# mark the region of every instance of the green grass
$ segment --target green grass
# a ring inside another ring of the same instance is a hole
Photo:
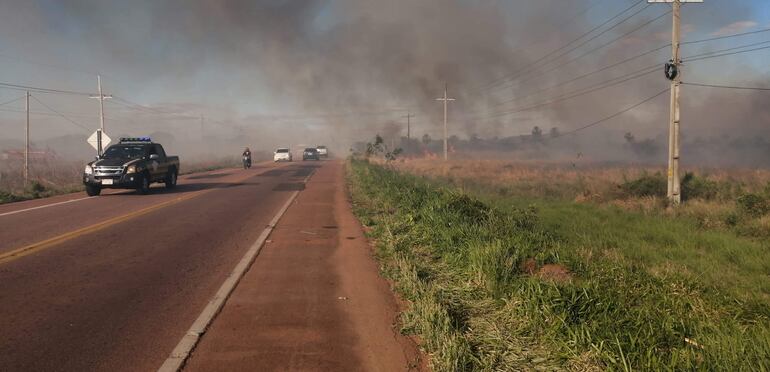
[[[693,221],[641,215],[612,208],[558,201],[523,200],[466,187],[462,192],[441,182],[397,173],[382,167],[355,160],[349,166],[350,187],[355,211],[376,242],[384,273],[393,280],[396,290],[411,304],[402,315],[403,332],[418,335],[436,371],[475,370],[770,370],[770,249],[766,243],[740,238],[728,232],[700,230]],[[538,268],[548,264],[566,268],[571,278],[563,281],[538,274]]]

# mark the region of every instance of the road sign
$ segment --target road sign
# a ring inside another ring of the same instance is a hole
[[[99,133],[99,130],[97,130],[88,138],[87,142],[98,151],[99,149],[99,141],[98,137]],[[112,140],[108,137],[106,133],[102,133],[101,135],[102,139],[102,146],[103,148],[107,146],[108,146],[111,141]]]

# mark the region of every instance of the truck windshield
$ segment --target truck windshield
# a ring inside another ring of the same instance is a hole
[[[103,153],[103,158],[108,159],[128,159],[139,158],[145,155],[145,146],[139,145],[115,145],[110,147]]]
[[[278,153],[288,153],[289,151],[289,150],[284,148],[280,148],[275,151]]]

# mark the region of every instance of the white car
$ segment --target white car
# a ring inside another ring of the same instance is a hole
[[[323,145],[320,145],[316,147],[319,155],[321,157],[328,157],[328,151],[327,147]]]
[[[287,148],[278,148],[274,153],[274,162],[285,161],[289,161],[289,162],[293,161],[291,151]]]

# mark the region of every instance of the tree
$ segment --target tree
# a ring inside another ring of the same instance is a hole
[[[427,134],[424,134],[422,137],[422,143],[426,145],[430,144],[432,141],[431,137]]]
[[[625,132],[624,139],[625,139],[627,143],[631,144],[635,142],[635,137],[631,132],[627,132],[626,134]]]
[[[532,138],[535,142],[539,142],[542,141],[542,128],[541,130],[538,126],[534,126],[531,133],[532,137]]]
[[[556,138],[560,136],[561,134],[559,129],[557,128],[559,127],[552,127],[549,134],[551,138]]]

